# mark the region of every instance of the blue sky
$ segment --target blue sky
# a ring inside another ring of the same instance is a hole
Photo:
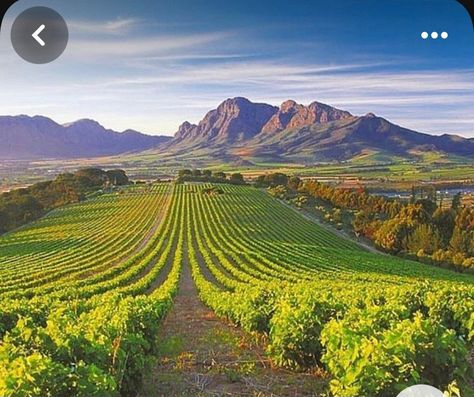
[[[359,114],[373,112],[403,126],[432,134],[453,133],[474,138],[474,32],[467,12],[454,0],[312,0],[295,2],[275,0],[208,1],[190,0],[120,0],[40,1],[20,0],[6,15],[0,38],[0,114],[42,114],[62,123],[82,118],[93,118],[107,127],[119,130],[130,128],[153,134],[173,134],[184,120],[195,122],[226,98],[240,96],[277,105],[289,98],[305,104],[316,100]],[[47,5],[64,15],[70,27],[70,43],[63,56],[53,63],[38,66],[26,63],[14,53],[9,40],[10,24],[22,10],[34,5]],[[421,31],[449,32],[448,40],[420,39]]]

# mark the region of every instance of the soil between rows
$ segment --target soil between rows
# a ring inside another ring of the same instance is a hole
[[[152,370],[146,377],[140,397],[223,396],[288,397],[309,397],[318,396],[324,390],[327,379],[308,373],[299,373],[272,368],[271,363],[265,356],[262,344],[253,336],[219,318],[200,301],[196,287],[192,278],[190,266],[187,260],[187,250],[185,250],[179,288],[172,308],[163,322],[158,336],[159,354]]]

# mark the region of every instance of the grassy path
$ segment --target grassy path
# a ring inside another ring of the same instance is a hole
[[[282,204],[294,211],[298,213],[306,219],[317,224],[318,225],[338,236],[344,239],[349,240],[357,244],[362,248],[367,251],[376,254],[389,256],[389,254],[377,249],[377,248],[354,237],[326,223],[320,219],[314,214],[310,213],[309,211],[304,208],[300,209],[288,203],[283,200],[279,200]]]
[[[303,397],[318,396],[326,381],[313,375],[273,369],[270,362],[266,359],[262,349],[254,338],[235,327],[217,318],[212,311],[203,305],[198,296],[189,265],[185,259],[183,266],[178,293],[174,301],[174,305],[162,325],[158,341],[160,348],[159,355],[152,371],[147,375],[141,397],[214,396]]]

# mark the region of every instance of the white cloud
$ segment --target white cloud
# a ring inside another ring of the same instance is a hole
[[[474,107],[474,69],[446,70],[409,70],[410,64],[405,60],[370,61],[346,63],[307,63],[291,58],[270,57],[249,50],[236,32],[216,32],[138,37],[127,33],[139,28],[140,20],[131,18],[105,21],[99,23],[71,21],[71,28],[81,33],[71,39],[67,50],[58,61],[41,68],[21,62],[7,45],[3,46],[0,60],[2,69],[8,70],[8,79],[3,79],[0,100],[2,113],[41,113],[63,122],[85,117],[96,118],[106,126],[119,130],[133,128],[152,133],[172,133],[185,118],[195,123],[209,110],[215,107],[226,97],[245,96],[252,100],[277,104],[290,98],[305,104],[316,100],[346,109],[355,114],[374,112],[404,126],[431,133],[459,133],[474,136],[474,121],[468,116]]]
[[[312,91],[317,95],[322,89],[326,93],[347,93],[353,91],[367,91],[378,92],[397,99],[405,94],[428,94],[432,95],[454,93],[464,93],[470,96],[474,96],[474,70],[432,71],[406,71],[400,72],[372,71],[356,71],[367,66],[363,64],[333,65],[296,65],[272,62],[258,62],[239,61],[197,65],[175,64],[164,64],[156,68],[155,73],[138,74],[121,78],[102,80],[90,86],[96,88],[138,86],[149,86],[155,84],[167,84],[219,86],[254,87],[257,91],[265,87],[270,87],[273,91],[292,91],[298,93]],[[359,100],[365,100],[362,95]]]
[[[95,22],[87,20],[68,20],[68,26],[71,34],[80,33],[86,33],[104,35],[120,35],[122,36],[128,34],[133,29],[143,22],[137,18],[126,18],[122,19],[120,18],[115,20],[101,21],[97,21]]]
[[[187,50],[206,45],[228,38],[231,33],[223,32],[167,36],[158,36],[139,38],[113,39],[97,39],[93,38],[69,40],[66,56],[70,59],[79,59],[87,61],[99,58],[105,61],[109,60],[113,56],[122,58],[131,57],[140,57],[148,55],[172,55],[173,52]]]

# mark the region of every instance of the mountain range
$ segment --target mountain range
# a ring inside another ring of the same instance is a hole
[[[371,113],[361,116],[355,116],[348,112],[319,102],[314,102],[306,106],[291,100],[285,101],[278,107],[262,103],[253,103],[244,97],[228,98],[216,108],[208,112],[198,124],[184,122],[173,137],[144,135],[136,131],[128,130],[121,133],[106,129],[93,120],[80,120],[70,124],[60,125],[44,117],[11,116],[0,117],[0,158],[60,158],[89,157],[145,151],[159,155],[166,152],[168,156],[190,157],[196,154],[224,161],[246,161],[260,159],[267,161],[296,161],[300,162],[343,161],[368,153],[382,155],[386,157],[416,158],[430,152],[474,158],[474,140],[447,134],[435,136],[418,132],[399,126]]]
[[[156,147],[172,138],[165,136],[149,136],[133,130],[127,130],[120,133],[103,127],[96,121],[85,119],[63,125],[59,124],[48,118],[40,116],[29,117],[24,115],[18,116],[0,116],[0,159],[33,159],[56,158],[76,158],[115,155],[127,152],[137,152]]]
[[[430,152],[437,152],[448,155],[474,157],[474,140],[447,134],[436,136],[421,133],[401,127],[371,113],[361,116],[355,116],[348,112],[319,102],[313,102],[307,106],[299,104],[292,100],[285,101],[278,107],[251,102],[245,98],[238,97],[226,100],[214,110],[209,111],[199,124],[183,123],[175,134],[173,140],[163,145],[167,150],[176,154],[203,152],[223,160],[252,159],[258,158],[273,161],[291,161],[308,162],[349,160],[362,154],[373,153],[383,154],[387,157],[416,158]]]

